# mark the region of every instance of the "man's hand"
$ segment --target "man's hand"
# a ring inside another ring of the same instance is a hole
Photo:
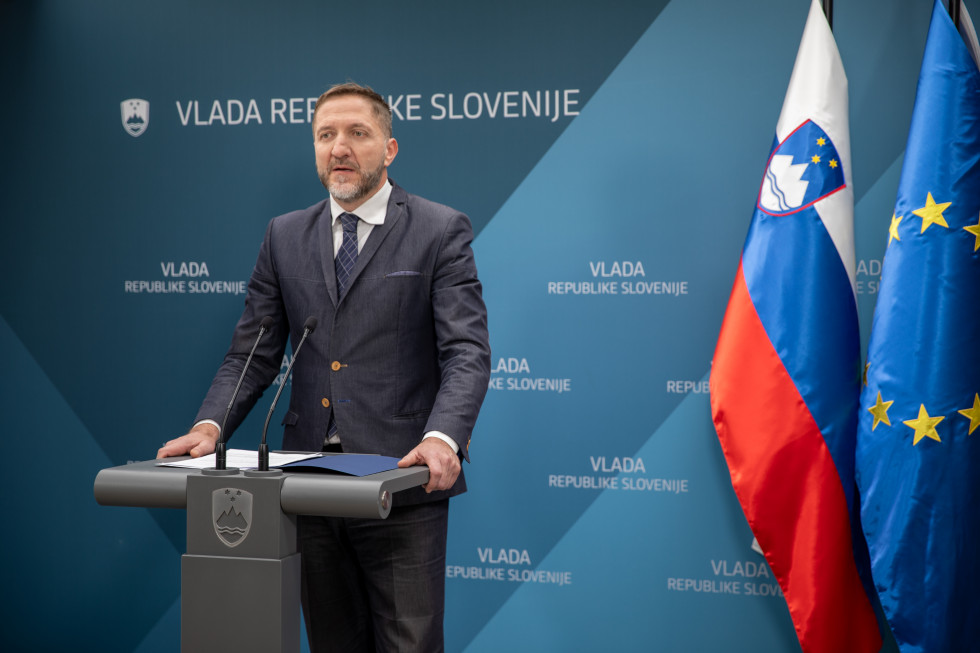
[[[156,458],[162,458],[189,454],[194,458],[210,454],[214,451],[219,435],[219,430],[213,424],[203,423],[193,427],[189,433],[165,443],[163,447],[158,450]]]
[[[423,486],[427,493],[440,490],[447,490],[453,486],[460,472],[461,468],[458,456],[447,443],[437,438],[426,438],[403,458],[398,463],[398,467],[403,468],[418,465],[428,465],[430,476],[427,484]]]

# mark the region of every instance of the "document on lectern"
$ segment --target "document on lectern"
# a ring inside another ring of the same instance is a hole
[[[381,472],[397,469],[399,458],[370,454],[324,454],[313,452],[270,452],[269,469],[282,468],[288,471],[331,472],[361,477]],[[258,451],[230,449],[226,453],[226,467],[249,470],[258,468]],[[165,466],[198,469],[214,468],[215,464],[215,453],[203,457],[155,463],[159,466]]]
[[[229,449],[226,453],[226,464],[227,468],[254,469],[258,468],[258,452],[254,451],[235,449]],[[211,468],[215,467],[215,453],[201,457],[169,462],[159,462],[156,466],[166,466],[199,469]],[[270,452],[269,459],[270,468],[277,467],[291,463],[319,457],[319,453],[306,452],[300,453],[286,453]]]

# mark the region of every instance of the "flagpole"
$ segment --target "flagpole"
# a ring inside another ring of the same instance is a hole
[[[959,28],[960,0],[948,0],[948,11],[954,25],[958,30]]]
[[[827,20],[832,32],[833,28],[833,0],[822,0],[822,7]]]

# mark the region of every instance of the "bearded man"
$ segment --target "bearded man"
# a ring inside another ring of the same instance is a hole
[[[283,420],[283,447],[288,450],[369,453],[400,457],[399,466],[428,465],[431,478],[425,486],[397,493],[387,520],[298,517],[299,546],[302,558],[302,601],[311,651],[442,651],[448,499],[467,489],[460,462],[467,459],[471,434],[488,387],[490,359],[486,309],[471,247],[473,233],[469,219],[458,211],[408,193],[388,179],[388,169],[398,153],[389,105],[370,88],[351,83],[332,87],[319,98],[312,119],[317,172],[330,197],[309,208],[279,216],[270,222],[248,285],[245,308],[233,334],[232,343],[189,432],[163,445],[157,457],[211,454],[219,435],[219,425],[264,316],[275,322],[260,342],[225,427],[230,435],[277,376],[288,338],[297,346],[308,316],[319,321],[295,363],[289,409]]]

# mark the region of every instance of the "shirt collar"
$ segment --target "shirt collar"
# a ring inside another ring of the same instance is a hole
[[[393,188],[388,179],[377,192],[353,211],[345,211],[331,196],[330,201],[332,220],[332,224],[336,224],[337,220],[341,214],[347,212],[356,214],[360,220],[372,225],[380,225],[384,223],[389,199]]]

